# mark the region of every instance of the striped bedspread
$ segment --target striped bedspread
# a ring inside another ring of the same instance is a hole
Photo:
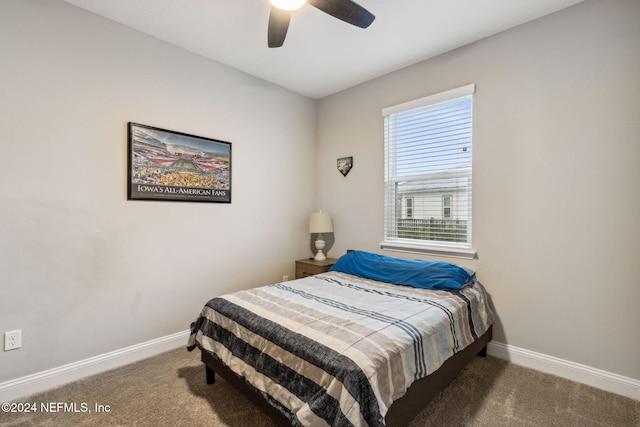
[[[457,291],[433,291],[377,282],[338,272],[329,272],[296,280],[228,294],[210,300],[192,325],[188,348],[192,351],[196,346],[218,359],[242,377],[274,406],[291,419],[293,425],[312,426],[383,426],[386,412],[393,401],[401,397],[413,382],[435,371],[451,356],[464,348],[485,332],[494,320],[488,304],[485,289],[477,281]]]

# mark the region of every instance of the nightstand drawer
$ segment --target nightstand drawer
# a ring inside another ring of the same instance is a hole
[[[296,279],[305,277],[326,272],[336,263],[336,259],[330,258],[321,261],[317,261],[313,259],[310,259],[306,259],[296,260]]]

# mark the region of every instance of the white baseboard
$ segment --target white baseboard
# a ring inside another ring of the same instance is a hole
[[[487,354],[516,364],[561,377],[607,391],[625,396],[640,401],[640,381],[602,370],[539,353],[497,342],[491,341],[487,347]]]
[[[79,361],[30,375],[0,383],[0,402],[7,402],[21,398],[56,387],[95,374],[132,363],[182,346],[186,347],[187,339],[191,331],[187,330],[170,335]]]
[[[0,383],[0,402],[8,402],[56,387],[95,374],[131,363],[186,345],[190,331],[187,330],[76,362],[16,379]],[[493,341],[488,344],[487,354],[520,365],[575,381],[638,400],[640,400],[640,381],[605,371],[535,352]]]

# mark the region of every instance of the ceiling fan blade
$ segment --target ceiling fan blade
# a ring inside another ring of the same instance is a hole
[[[308,0],[309,4],[326,13],[338,19],[361,28],[366,28],[374,21],[375,16],[361,6],[350,0]]]
[[[282,46],[286,37],[291,17],[291,12],[277,8],[272,6],[270,13],[268,27],[268,44],[269,48],[274,48]]]

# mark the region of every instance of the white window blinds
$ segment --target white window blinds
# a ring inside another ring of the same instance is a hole
[[[395,244],[444,246],[464,248],[471,248],[472,176],[472,105],[475,84],[462,87],[392,107],[383,109],[384,123],[385,189],[385,243]]]

